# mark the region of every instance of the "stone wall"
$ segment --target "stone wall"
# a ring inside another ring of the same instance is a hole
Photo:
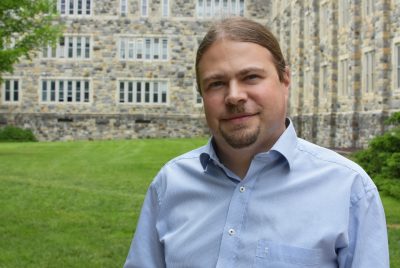
[[[24,60],[15,66],[15,73],[4,76],[17,79],[21,82],[20,101],[12,104],[3,102],[4,97],[0,95],[0,125],[11,124],[32,128],[41,140],[97,139],[168,136],[183,137],[208,134],[204,121],[201,105],[196,102],[194,66],[195,54],[199,41],[214,18],[197,18],[196,0],[169,0],[169,17],[161,17],[161,0],[149,1],[148,17],[142,17],[140,10],[140,0],[128,0],[128,13],[120,15],[119,0],[93,1],[93,15],[84,17],[68,16],[60,18],[66,25],[65,33],[69,35],[85,34],[91,37],[91,59],[44,59],[39,52],[32,61]],[[245,0],[244,15],[270,27],[277,36],[293,75],[290,93],[289,114],[296,126],[299,136],[327,147],[345,148],[364,147],[372,137],[384,131],[383,119],[400,108],[400,89],[396,88],[394,44],[400,42],[400,3],[394,0],[374,0],[374,12],[368,15],[364,15],[363,6],[367,1],[356,0],[348,1],[348,21],[342,25],[340,1],[330,0],[289,0],[281,1]],[[89,79],[91,86],[91,98],[89,103],[44,103],[40,101],[40,81],[47,78]],[[156,80],[168,81],[168,96],[166,104],[136,104],[118,103],[118,84],[120,80]],[[119,41],[120,37],[168,37],[168,60],[160,61],[155,60],[149,61],[123,60],[119,59]],[[375,51],[374,88],[367,93],[363,79],[363,55],[367,51]],[[346,91],[342,87],[343,78],[339,68],[340,64],[346,58],[348,62]]]
[[[278,35],[293,74],[289,109],[289,113],[297,127],[299,136],[325,146],[337,148],[354,148],[365,147],[371,138],[384,132],[386,128],[383,122],[388,115],[400,109],[400,91],[396,86],[394,47],[394,42],[400,42],[400,5],[399,1],[378,0],[373,2],[373,11],[366,15],[364,6],[367,1],[356,0],[348,1],[349,6],[343,9],[340,5],[343,1],[324,0],[320,1],[312,0],[293,0],[291,1],[275,1],[272,21],[273,29]],[[374,51],[373,80],[373,88],[367,91],[364,76],[365,71],[364,52]],[[345,75],[341,71],[339,66],[343,60],[347,60],[348,64]],[[287,36],[298,36],[294,45],[284,45],[290,43]],[[344,24],[342,15],[346,13],[347,18]],[[302,34],[298,35],[298,28],[303,29]],[[343,80],[347,79],[346,88]]]

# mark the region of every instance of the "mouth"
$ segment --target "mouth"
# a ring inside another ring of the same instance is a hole
[[[223,121],[236,124],[245,122],[246,121],[249,119],[250,119],[257,115],[259,113],[246,113],[242,114],[236,114],[229,116],[226,117],[221,120]]]

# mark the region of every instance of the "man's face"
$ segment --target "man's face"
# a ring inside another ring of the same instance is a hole
[[[285,75],[285,81],[281,82],[274,64],[272,55],[266,48],[254,43],[233,41],[225,39],[219,39],[203,55],[198,65],[200,84],[207,123],[216,141],[218,146],[228,146],[238,149],[254,146],[260,150],[268,150],[276,141],[285,129],[286,106],[288,97],[289,78],[289,70]]]

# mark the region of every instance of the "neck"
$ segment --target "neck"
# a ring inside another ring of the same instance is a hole
[[[220,146],[216,146],[218,156],[221,162],[234,173],[242,179],[246,176],[252,160],[255,155],[263,151],[266,151],[267,147],[263,150],[256,150],[251,146],[244,148],[240,149],[236,149],[229,146]]]

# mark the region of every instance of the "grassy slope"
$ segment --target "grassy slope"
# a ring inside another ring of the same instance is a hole
[[[168,139],[162,140],[108,141],[49,143],[14,143],[0,144],[0,267],[121,267],[125,259],[143,198],[148,185],[161,166],[173,157],[205,143],[206,139],[177,140]],[[383,197],[389,227],[392,267],[400,267],[400,227],[400,202],[391,198]]]

